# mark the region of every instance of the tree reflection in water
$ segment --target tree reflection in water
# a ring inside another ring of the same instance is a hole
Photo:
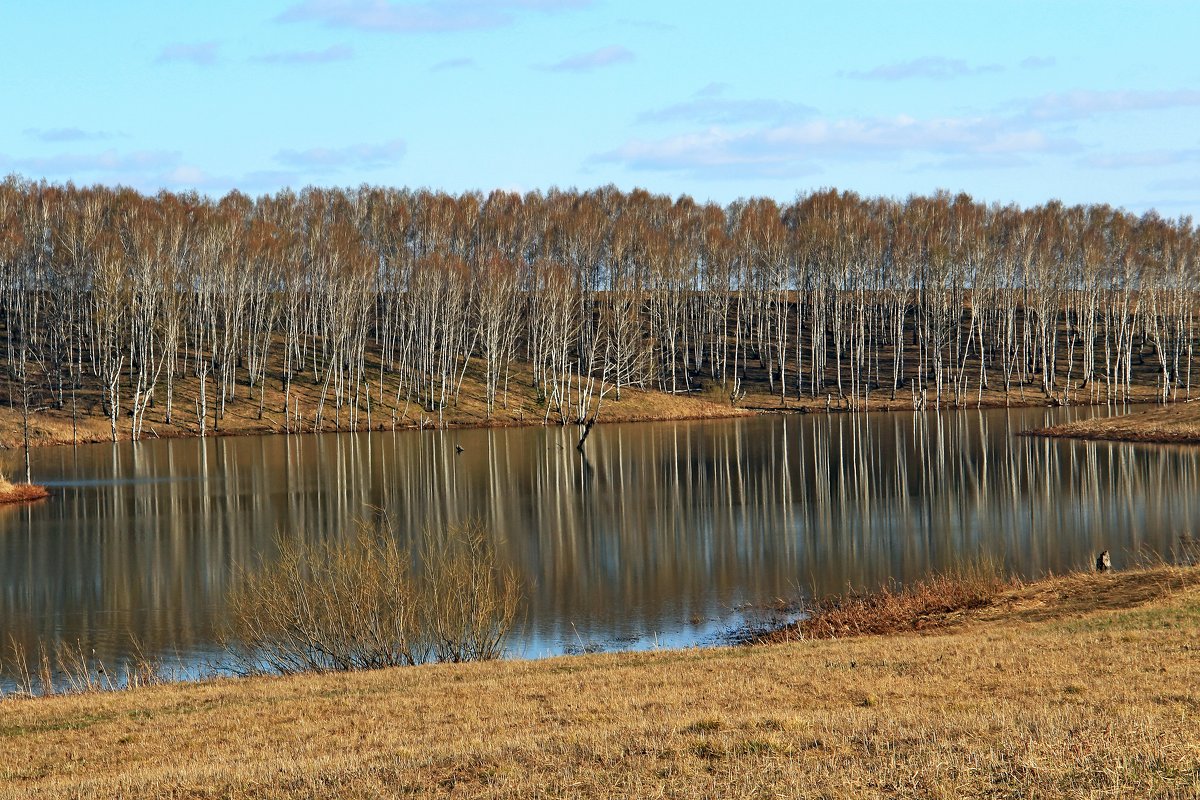
[[[343,536],[364,519],[412,537],[421,528],[480,518],[494,530],[502,557],[518,567],[528,586],[528,618],[517,653],[536,656],[594,642],[610,645],[691,644],[715,632],[738,603],[908,578],[987,553],[1026,575],[1086,566],[1098,550],[1110,549],[1118,567],[1140,549],[1165,554],[1200,526],[1200,449],[1034,440],[1013,433],[1096,410],[1031,410],[914,414],[775,416],[733,421],[599,426],[580,455],[573,429],[537,428],[152,441],[36,451],[34,476],[55,491],[49,502],[0,510],[0,632],[34,648],[37,641],[77,641],[114,666],[129,654],[131,633],[147,650],[190,665],[208,660],[236,566],[270,554],[274,533],[313,537]]]

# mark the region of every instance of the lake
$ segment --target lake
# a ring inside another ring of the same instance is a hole
[[[237,568],[272,556],[275,536],[338,537],[385,515],[402,537],[470,518],[482,519],[495,534],[500,557],[517,568],[527,586],[527,615],[510,648],[514,656],[535,657],[582,650],[711,644],[743,620],[743,605],[912,578],[986,554],[1026,577],[1087,566],[1100,549],[1111,549],[1117,569],[1141,554],[1168,555],[1200,527],[1200,449],[1059,441],[1015,436],[1018,431],[1107,411],[1081,408],[815,415],[597,426],[583,456],[576,451],[577,430],[556,427],[166,440],[34,450],[33,477],[55,493],[48,502],[0,508],[0,642],[75,642],[118,671],[135,646],[190,674],[221,660],[216,638]]]

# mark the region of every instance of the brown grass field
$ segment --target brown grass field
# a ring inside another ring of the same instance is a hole
[[[1083,420],[1030,431],[1030,435],[1063,438],[1173,444],[1200,444],[1200,402],[1188,401],[1113,417]]]
[[[711,649],[583,656],[161,686],[122,692],[0,701],[0,798],[151,797],[155,798],[476,797],[766,797],[837,798],[1200,797],[1200,569],[1161,567],[1117,573],[1077,574],[1000,589],[982,606],[928,614],[918,632]]]

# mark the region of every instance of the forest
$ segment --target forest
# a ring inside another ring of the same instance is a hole
[[[24,416],[45,409],[106,416],[112,432],[142,438],[150,408],[161,420],[186,419],[203,435],[218,428],[229,402],[256,403],[261,418],[269,395],[287,430],[359,429],[372,409],[420,408],[438,423],[468,385],[491,417],[517,383],[536,394],[544,423],[594,423],[603,402],[631,387],[680,394],[714,389],[735,406],[753,383],[780,400],[811,397],[850,410],[870,409],[872,398],[906,399],[913,408],[964,407],[995,396],[1060,404],[1129,401],[1136,387],[1162,401],[1190,398],[1196,331],[1198,235],[1191,220],[1132,214],[1105,205],[1016,207],[942,193],[897,200],[826,189],[800,195],[789,205],[758,197],[721,205],[609,187],[588,191],[450,193],[384,188],[286,190],[254,198],[235,191],[217,199],[197,193],[141,194],[131,189],[47,184],[11,176],[0,184],[0,310],[7,405]],[[294,388],[303,383],[318,399],[309,414],[301,410]],[[185,382],[197,388],[182,399],[176,388]]]

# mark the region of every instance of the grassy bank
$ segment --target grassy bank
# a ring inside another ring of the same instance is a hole
[[[542,424],[546,414],[546,402],[530,387],[528,375],[518,370],[510,386],[507,407],[498,404],[490,418],[485,407],[479,376],[468,372],[458,402],[450,401],[440,415],[402,397],[397,401],[395,384],[390,379],[380,399],[379,387],[373,383],[370,413],[364,396],[359,402],[357,430],[385,430],[427,427],[500,427]],[[600,422],[626,422],[726,418],[753,414],[744,401],[734,407],[719,386],[708,386],[702,391],[691,394],[675,394],[631,388],[623,388],[620,400],[610,391],[601,404]],[[284,432],[297,424],[284,414],[285,391],[278,379],[269,379],[260,397],[259,388],[238,387],[238,395],[227,401],[224,414],[218,421],[213,414],[213,385],[209,384],[206,435],[257,435]],[[99,395],[79,394],[73,409],[69,398],[63,408],[45,407],[30,416],[30,446],[104,442],[112,440],[111,424]],[[165,404],[161,397],[147,410],[143,439],[198,437],[201,428],[195,412],[200,382],[190,377],[176,382],[171,421],[167,423]],[[320,401],[321,385],[298,379],[291,388],[289,415],[301,414],[300,432],[313,432],[313,420]],[[17,449],[23,445],[21,409],[0,405],[0,449]],[[327,399],[321,431],[350,430],[350,412],[344,408],[339,419],[331,397]],[[129,440],[131,422],[124,410],[118,424],[118,440]]]
[[[759,413],[844,411],[849,406],[831,387],[829,395],[780,398],[763,379],[751,374],[744,386],[746,393],[732,404],[727,389],[705,376],[696,379],[691,394],[624,388],[619,400],[612,391],[604,398],[599,417],[600,423],[729,418]],[[482,401],[483,389],[476,365],[468,369],[458,401],[452,401],[439,413],[397,396],[394,379],[389,378],[382,391],[373,383],[369,412],[365,396],[358,399],[357,430],[392,430],[444,425],[448,427],[503,427],[541,424],[546,417],[546,401],[532,389],[528,365],[517,365],[510,383],[506,405],[498,404],[490,418]],[[284,412],[285,395],[280,380],[271,377],[262,391],[239,385],[236,396],[227,400],[223,417],[213,417],[213,385],[208,386],[206,435],[256,435],[282,432],[297,427],[293,417],[299,411],[301,432],[311,432],[322,389],[310,380],[297,380],[292,386],[288,413]],[[111,425],[99,393],[80,392],[72,405],[69,395],[62,408],[42,406],[30,416],[30,446],[112,441]],[[176,380],[171,419],[168,423],[163,390],[159,389],[157,400],[147,411],[143,435],[145,439],[195,437],[201,432],[196,413],[199,383],[194,377]],[[993,389],[968,398],[967,407],[1028,407],[1048,405],[1046,395],[1032,386],[1007,394]],[[19,449],[23,443],[23,423],[19,408],[0,404],[0,449]],[[912,410],[912,397],[901,390],[893,400],[887,391],[877,391],[866,401],[863,411]],[[321,431],[350,430],[348,409],[337,415],[328,397]],[[130,421],[125,408],[118,422],[118,440],[130,439]],[[1156,390],[1152,385],[1135,387],[1135,400],[1153,400]],[[1075,402],[1086,404],[1089,399],[1086,393],[1075,396]]]
[[[1029,431],[1030,435],[1063,438],[1173,444],[1200,444],[1200,402],[1187,402],[1141,410],[1118,416],[1077,421],[1055,426]]]
[[[153,687],[126,692],[0,702],[0,797],[358,797],[432,795],[462,797],[627,796],[964,797],[1196,796],[1200,791],[1200,571],[1162,567],[1114,574],[1079,574],[1003,589],[981,604],[920,632],[717,649],[572,657]]]

